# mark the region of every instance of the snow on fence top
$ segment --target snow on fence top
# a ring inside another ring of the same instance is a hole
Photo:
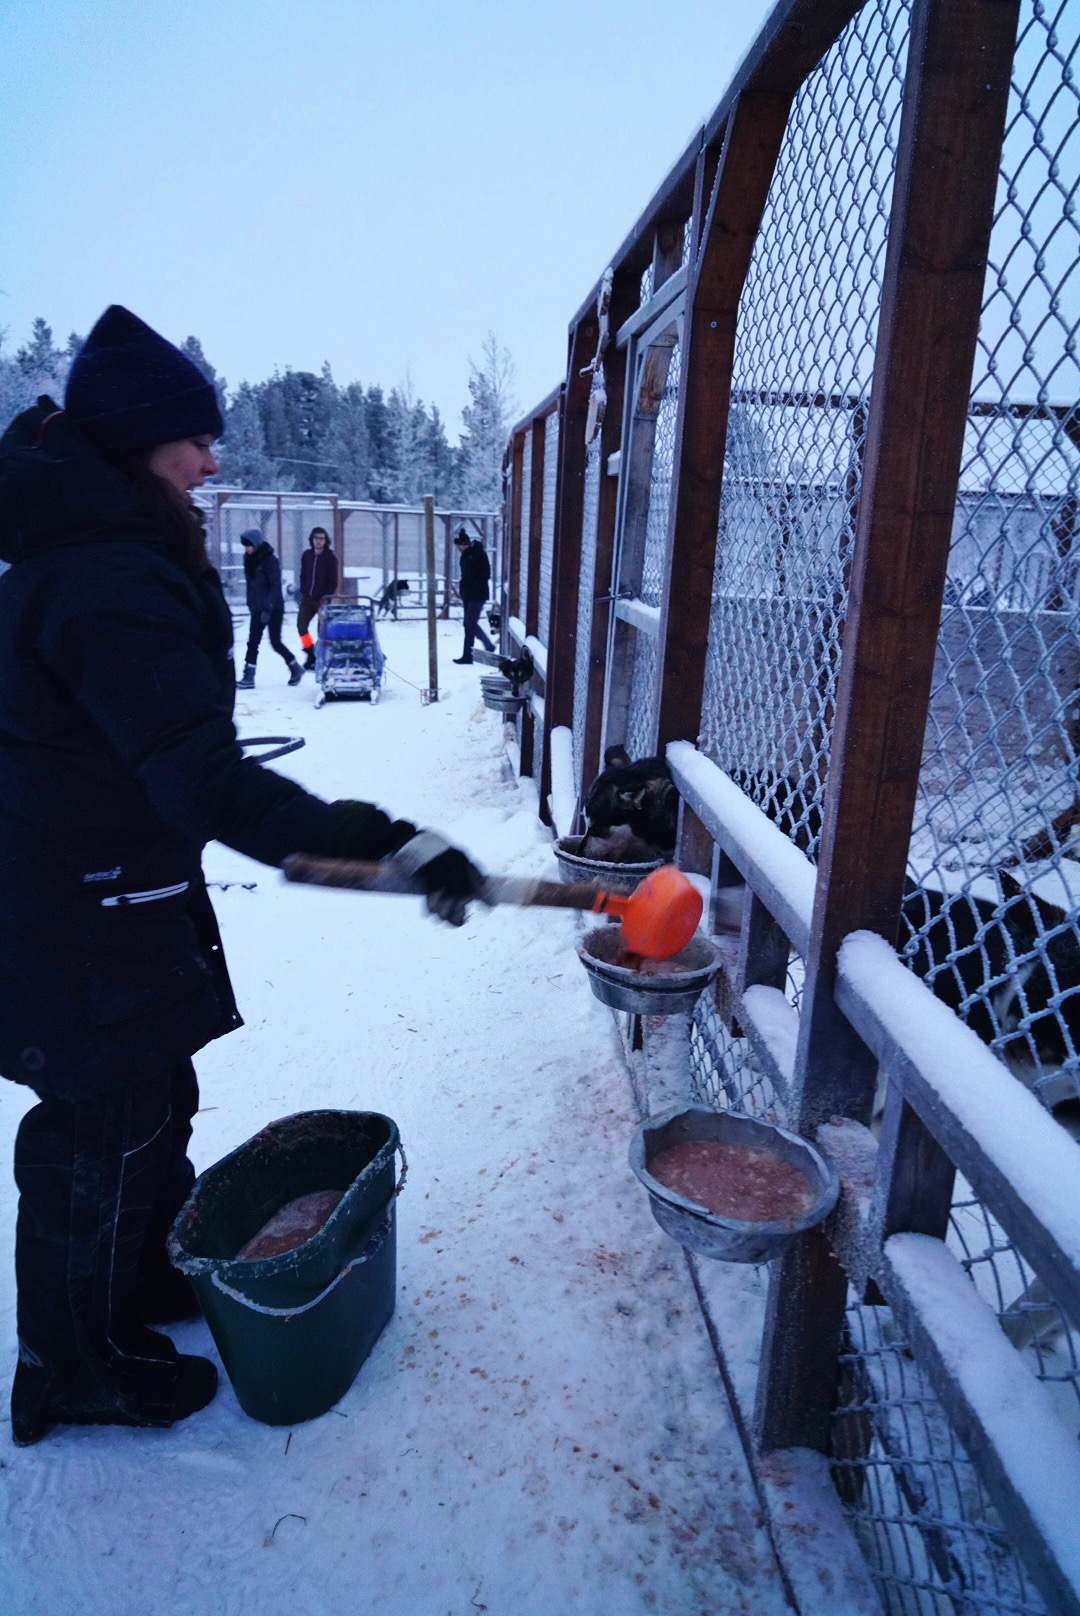
[[[796,950],[804,953],[813,913],[817,869],[719,767],[688,742],[672,742],[665,755],[683,793],[692,797],[695,810],[744,874],[753,866],[757,890],[766,882],[799,922],[791,941]]]

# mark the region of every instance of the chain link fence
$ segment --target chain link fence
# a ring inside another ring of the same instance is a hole
[[[674,456],[681,360],[680,346],[677,342],[673,348],[658,412],[650,478],[650,493],[639,595],[648,606],[659,607],[662,602],[665,557]]]
[[[638,759],[648,756],[652,749],[652,726],[656,691],[657,647],[655,638],[646,631],[638,631],[634,636],[629,698],[624,743],[630,758]]]
[[[965,1451],[959,1443],[887,1308],[851,1305],[840,1364],[840,1397],[834,1420],[833,1474],[879,1588],[886,1611],[902,1616],[982,1616],[991,1611],[1043,1616],[1046,1608],[1017,1555]]]
[[[886,0],[863,9],[805,84],[793,108],[741,301],[699,745],[778,819],[784,793],[796,792],[820,811],[824,801],[849,559],[854,534],[906,55],[908,7]],[[808,852],[817,844],[803,813],[797,827]]]

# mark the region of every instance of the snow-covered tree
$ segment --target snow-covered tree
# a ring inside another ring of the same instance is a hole
[[[468,509],[491,510],[499,507],[502,496],[502,459],[516,408],[511,390],[515,369],[510,352],[500,345],[494,333],[489,331],[482,348],[479,366],[470,358],[469,390],[471,402],[461,411],[464,427],[459,453],[462,504]]]
[[[407,373],[405,380],[391,391],[387,406],[390,438],[395,469],[393,498],[402,503],[417,504],[432,488],[426,413],[422,404],[415,400],[411,378]]]
[[[454,506],[461,503],[458,481],[457,458],[447,439],[444,424],[436,406],[432,406],[426,421],[426,429],[428,444],[427,456],[430,469],[430,486],[428,491],[433,491],[437,505]]]
[[[286,489],[293,486],[291,477],[278,478],[278,464],[266,451],[262,420],[260,415],[257,389],[244,381],[226,412],[226,433],[218,452],[221,468],[219,479],[223,484],[254,489]]]
[[[368,497],[375,501],[390,501],[393,497],[392,491],[396,481],[396,466],[387,404],[381,386],[374,385],[368,388],[365,398],[365,411],[370,450],[370,466],[368,482]]]
[[[34,404],[40,395],[47,395],[61,404],[71,361],[81,344],[81,339],[72,334],[65,348],[58,348],[54,343],[52,329],[44,319],[38,318],[33,323],[30,340],[9,357],[3,351],[4,332],[0,331],[0,431],[17,414]]]
[[[346,499],[365,500],[369,498],[369,479],[371,456],[364,391],[360,383],[354,382],[338,390],[333,404],[328,435],[325,446],[325,457],[335,467],[326,486]]]
[[[280,475],[291,477],[296,488],[326,487],[334,469],[326,448],[337,390],[327,366],[320,375],[287,368],[283,373],[276,370],[271,378],[256,389],[266,451],[277,462]]]
[[[190,334],[179,346],[181,352],[194,363],[199,370],[214,387],[217,394],[220,407],[225,414],[227,385],[225,379],[219,375],[215,368],[207,359],[199,339]]]

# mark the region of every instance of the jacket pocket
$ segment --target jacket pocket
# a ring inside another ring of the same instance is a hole
[[[93,1025],[108,1026],[146,1016],[175,1005],[211,985],[213,975],[188,908],[192,899],[191,879],[157,879],[147,871],[132,872],[133,879],[116,879],[84,890],[80,909],[87,1014]]]

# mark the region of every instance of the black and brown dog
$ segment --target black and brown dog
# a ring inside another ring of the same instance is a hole
[[[389,615],[400,601],[401,596],[411,590],[407,579],[394,579],[388,583],[377,599],[377,616]]]
[[[527,647],[523,647],[518,658],[512,660],[508,658],[500,658],[498,662],[499,671],[510,682],[511,692],[516,697],[532,682],[535,671],[534,659]]]
[[[1001,897],[980,897],[969,891],[948,893],[906,879],[896,946],[913,971],[1051,1108],[1080,1094],[1080,936],[1075,917],[1023,886],[1007,868],[986,872],[996,881]],[[824,810],[819,794],[793,778],[733,771],[731,776],[802,851],[814,858],[820,842]],[[745,887],[738,883],[720,890],[716,906],[726,930],[738,929]]]
[[[632,857],[642,859],[673,858],[677,831],[679,796],[666,761],[658,756],[632,761],[623,745],[608,746],[604,755],[605,767],[587,792],[583,809],[587,829],[579,850],[585,858],[611,858],[616,842],[618,862]]]

